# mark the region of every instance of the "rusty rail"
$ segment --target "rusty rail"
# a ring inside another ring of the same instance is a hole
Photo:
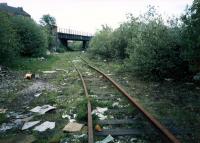
[[[75,68],[79,75],[79,76],[81,79],[85,94],[85,95],[88,99],[87,107],[88,117],[88,143],[93,143],[94,142],[93,135],[93,124],[92,119],[91,108],[91,104],[89,99],[87,87],[81,73],[75,65],[73,64]]]
[[[135,99],[128,94],[124,89],[111,78],[101,71],[95,67],[90,65],[85,59],[81,58],[88,66],[102,75],[114,85],[118,90],[120,92],[128,99],[131,103],[132,104],[149,120],[155,128],[157,128],[168,141],[172,143],[180,143],[180,142],[167,128],[163,125],[154,117],[141,106],[136,100],[137,99]]]

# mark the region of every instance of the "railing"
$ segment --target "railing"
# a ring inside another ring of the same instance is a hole
[[[83,32],[75,30],[62,28],[58,28],[57,31],[57,32],[62,33],[76,35],[87,36],[91,36],[89,37],[93,36],[93,34],[85,32]]]

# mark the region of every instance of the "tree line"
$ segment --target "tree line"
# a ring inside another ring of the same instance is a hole
[[[131,13],[127,17],[127,21],[121,24],[118,28],[114,30],[106,25],[102,26],[102,29],[97,32],[94,37],[90,43],[90,47],[88,50],[91,56],[105,58],[109,60],[122,60],[127,70],[135,74],[149,76],[155,76],[160,78],[164,78],[171,77],[179,79],[192,74],[196,73],[200,71],[200,4],[200,0],[194,0],[192,6],[187,8],[186,13],[179,18],[172,18],[165,21],[160,14],[156,10],[153,6],[149,6],[148,10],[145,14],[135,17]]]
[[[0,60],[0,64],[4,65],[8,65],[12,63],[17,60],[18,57],[35,57],[44,56],[46,55],[46,51],[47,49],[52,50],[52,47],[55,46],[55,41],[51,32],[52,30],[52,26],[57,24],[56,23],[56,19],[49,15],[44,15],[41,19],[40,24],[38,24],[32,19],[28,17],[20,16],[12,16],[6,13],[2,12],[0,12]]]

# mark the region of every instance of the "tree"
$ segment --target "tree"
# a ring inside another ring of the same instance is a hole
[[[36,23],[31,19],[26,17],[20,16],[16,16],[12,18],[13,27],[14,27],[17,33],[18,37],[20,37],[20,47],[21,45],[20,51],[21,55],[26,56],[31,56],[35,57],[42,56],[46,54],[47,44],[47,36],[42,28]]]
[[[41,19],[40,20],[40,24],[45,27],[47,27],[51,29],[55,26],[56,26],[56,20],[52,15],[51,17],[48,13],[47,15],[43,15]]]
[[[192,6],[187,9],[186,14],[182,16],[183,25],[182,26],[183,31],[182,34],[183,47],[184,47],[183,57],[192,65],[194,65],[200,62],[200,26],[200,0],[194,0]]]
[[[0,64],[9,64],[13,62],[17,57],[18,53],[18,49],[19,43],[17,42],[19,42],[17,38],[16,33],[12,27],[12,22],[11,24],[10,16],[4,13],[0,12],[0,44]]]
[[[56,20],[52,15],[51,17],[48,13],[47,15],[43,15],[41,19],[40,18],[40,23],[44,30],[47,36],[48,44],[48,48],[51,52],[56,45],[56,38],[54,34],[55,34],[54,31],[55,33],[54,29],[56,25]]]

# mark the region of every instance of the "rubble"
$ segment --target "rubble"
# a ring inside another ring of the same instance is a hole
[[[47,121],[45,122],[40,125],[35,127],[33,130],[41,132],[48,130],[46,129],[51,129],[55,128],[55,122],[51,122]]]

